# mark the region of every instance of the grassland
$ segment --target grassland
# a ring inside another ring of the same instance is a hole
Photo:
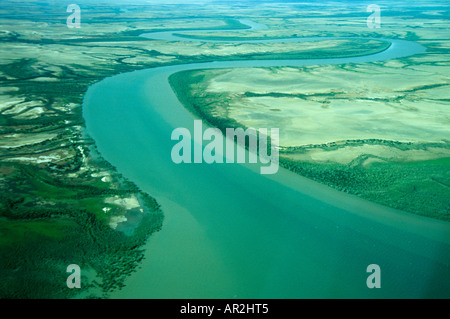
[[[191,112],[223,130],[227,127],[280,127],[280,164],[297,173],[335,188],[382,204],[416,214],[444,220],[450,220],[449,127],[449,75],[448,51],[449,39],[444,30],[448,27],[441,15],[425,15],[418,6],[400,9],[385,19],[387,25],[378,30],[375,37],[388,37],[414,40],[426,46],[427,52],[417,56],[373,63],[274,68],[259,68],[185,71],[173,75],[170,80],[181,101]],[[322,34],[333,35],[354,34],[356,27],[350,23],[345,23],[333,33],[320,24],[321,19],[306,19],[306,24],[314,23],[315,28],[308,29],[308,36]],[[415,17],[393,20],[395,14],[404,15],[408,13]],[[285,29],[284,35],[292,33]],[[445,5],[440,12],[446,12]]]

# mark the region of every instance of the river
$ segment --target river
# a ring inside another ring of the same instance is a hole
[[[168,83],[168,77],[175,72],[195,69],[313,65],[318,64],[363,63],[398,58],[423,52],[424,48],[417,43],[401,40],[389,40],[392,45],[383,52],[367,56],[329,59],[244,61],[216,62],[165,66],[122,74],[104,79],[88,88],[83,104],[83,114],[88,132],[93,138],[101,154],[125,176],[151,195],[161,204],[165,217],[162,230],[150,237],[146,248],[146,257],[138,271],[129,277],[123,290],[111,294],[113,298],[387,298],[450,297],[449,271],[450,257],[450,232],[449,223],[409,214],[369,202],[335,190],[292,173],[282,168],[274,175],[259,175],[259,164],[174,164],[171,159],[171,150],[175,142],[171,140],[172,129],[183,126],[193,132],[193,115],[182,106]],[[369,274],[365,271],[369,264],[379,264],[381,271],[381,289],[369,289],[365,283]],[[173,32],[167,32],[165,40],[172,40]],[[199,41],[193,39],[181,38],[185,41]]]

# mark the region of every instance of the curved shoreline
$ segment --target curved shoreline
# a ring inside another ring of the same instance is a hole
[[[212,62],[169,66],[132,72],[108,78],[91,86],[86,94],[83,106],[83,113],[88,131],[95,141],[102,155],[142,189],[155,197],[168,217],[162,230],[148,242],[148,261],[118,296],[134,298],[172,298],[177,297],[230,298],[236,295],[243,298],[361,297],[418,297],[425,286],[433,290],[427,294],[435,296],[448,296],[448,284],[442,281],[443,276],[448,275],[449,255],[449,223],[431,220],[389,209],[331,189],[281,168],[278,174],[268,177],[258,175],[259,165],[176,165],[170,161],[171,129],[178,127],[193,128],[193,117],[178,101],[168,82],[169,75],[182,70],[211,68],[301,65],[323,63],[369,62],[419,53],[424,47],[404,40],[392,40],[390,48],[374,55],[350,58],[301,60]],[[383,270],[395,274],[381,291],[369,291],[365,285],[366,273],[364,267],[371,263],[379,263]],[[178,267],[180,263],[187,269],[184,273],[189,278],[178,278]],[[148,282],[149,286],[136,289],[140,282]],[[201,260],[206,261],[216,269],[207,268]],[[423,274],[423,269],[434,269],[429,273]],[[259,269],[262,264],[266,264],[268,269]]]

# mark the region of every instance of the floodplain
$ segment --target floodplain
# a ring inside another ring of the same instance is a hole
[[[265,3],[259,6],[207,3],[201,6],[189,4],[123,4],[118,1],[107,4],[79,1],[82,11],[81,29],[69,29],[66,24],[66,4],[58,2],[4,0],[0,12],[0,151],[0,298],[29,298],[106,297],[125,286],[127,278],[138,269],[145,256],[144,247],[150,237],[163,227],[164,214],[156,200],[128,180],[101,156],[86,130],[81,108],[87,88],[107,77],[126,72],[175,64],[250,59],[283,59],[356,56],[380,52],[387,48],[386,38],[413,40],[427,47],[426,54],[382,62],[294,68],[264,68],[201,70],[176,74],[171,80],[179,99],[197,116],[217,127],[280,127],[281,164],[297,173],[351,194],[409,212],[449,221],[450,180],[449,168],[449,65],[448,12],[444,2],[424,1],[417,5],[399,4],[393,9],[387,1],[383,5],[383,20],[381,29],[367,29],[365,6],[348,3],[337,6],[319,3],[307,4]],[[344,39],[280,45],[276,43],[232,43],[236,39],[252,40],[288,38],[294,37],[370,37],[370,40]],[[185,37],[198,40],[205,38],[231,41],[218,43],[151,40],[140,36],[144,33],[175,30]],[[90,283],[77,292],[61,285],[67,279],[66,265],[77,262]],[[268,29],[252,31],[237,21],[244,18],[267,25]],[[216,29],[222,32],[189,33],[194,29]]]

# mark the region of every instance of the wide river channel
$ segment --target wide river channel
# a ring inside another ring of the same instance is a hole
[[[109,77],[91,86],[84,98],[83,113],[87,128],[102,155],[122,173],[161,204],[165,217],[161,231],[151,236],[146,246],[146,256],[139,270],[129,277],[124,288],[113,294],[113,298],[385,298],[450,297],[450,228],[448,223],[393,210],[335,190],[292,173],[282,168],[275,175],[260,175],[258,164],[174,164],[171,158],[171,151],[176,142],[171,140],[172,131],[180,126],[194,132],[194,116],[179,102],[168,81],[170,75],[183,70],[225,68],[292,66],[374,62],[419,54],[426,50],[423,46],[409,41],[384,39],[392,43],[384,52],[365,56],[328,59],[225,61],[157,67]],[[370,274],[366,271],[369,264],[378,264],[381,270],[381,288],[369,289],[365,281]],[[149,38],[172,41],[207,41],[175,37],[172,32],[159,32],[142,35]],[[292,38],[267,40],[281,43],[325,40],[334,38]],[[241,21],[256,30],[265,26],[248,21]]]

